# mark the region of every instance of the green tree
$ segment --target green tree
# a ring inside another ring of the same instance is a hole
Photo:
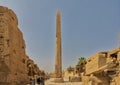
[[[70,66],[67,68],[68,73],[69,72],[70,73],[74,71],[74,68]]]
[[[78,60],[78,62],[76,66],[76,69],[78,73],[83,72],[85,69],[86,59],[84,57],[80,57]]]

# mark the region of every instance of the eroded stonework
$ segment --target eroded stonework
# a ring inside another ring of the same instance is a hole
[[[86,68],[84,74],[82,78],[82,85],[120,85],[120,48],[117,48],[111,51],[105,52],[96,53],[98,54],[91,56],[93,57],[88,58],[87,61]]]
[[[0,85],[23,85],[27,82],[29,78],[28,79],[29,75],[28,77],[29,70],[29,66],[30,65],[32,64],[34,65],[34,63],[35,62],[30,63],[28,61],[32,61],[26,54],[25,49],[26,47],[25,42],[23,38],[22,32],[19,30],[18,25],[18,20],[15,14],[12,10],[7,8],[7,7],[0,6]],[[36,68],[35,66],[32,67],[35,69],[35,68],[39,70],[36,70],[39,72],[40,71],[38,67],[37,66],[36,64]],[[28,62],[29,64],[29,65],[28,66]]]

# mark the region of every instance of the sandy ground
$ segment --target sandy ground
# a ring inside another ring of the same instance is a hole
[[[67,79],[63,79],[66,81],[63,83],[56,83],[52,82],[53,80],[54,79],[50,79],[46,81],[45,84],[46,85],[82,85],[82,83],[80,82],[68,82],[68,80]]]

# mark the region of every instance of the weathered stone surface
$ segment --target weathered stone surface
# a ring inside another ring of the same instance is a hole
[[[28,81],[28,74],[29,70],[27,65],[29,60],[32,60],[26,55],[25,48],[26,48],[25,41],[24,41],[22,33],[18,27],[18,21],[17,17],[14,12],[10,9],[9,9],[6,7],[0,6],[0,85],[8,85],[12,84],[13,85],[15,84],[20,85],[18,84],[23,85]],[[33,68],[37,68],[39,67],[35,67]],[[34,62],[31,63],[34,64]],[[23,84],[20,83],[22,82]]]
[[[100,53],[98,53],[91,57],[87,60],[86,69],[86,74],[90,74],[98,70],[98,69],[106,64],[106,53],[102,52]]]
[[[60,16],[61,18],[60,13],[60,11],[58,11],[56,17],[56,54],[55,67],[55,82],[63,82],[62,75],[62,55],[61,42],[61,23]]]
[[[87,61],[85,72],[83,77],[82,78],[82,85],[119,85],[120,83],[120,48],[116,48],[118,49],[115,49],[111,51],[105,52],[101,52],[89,58]]]

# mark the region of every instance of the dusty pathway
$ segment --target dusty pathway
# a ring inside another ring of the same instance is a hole
[[[49,79],[51,80],[47,80],[45,83],[45,85],[82,85],[81,82],[70,82],[66,81],[63,83],[55,83],[51,81],[54,79]]]

